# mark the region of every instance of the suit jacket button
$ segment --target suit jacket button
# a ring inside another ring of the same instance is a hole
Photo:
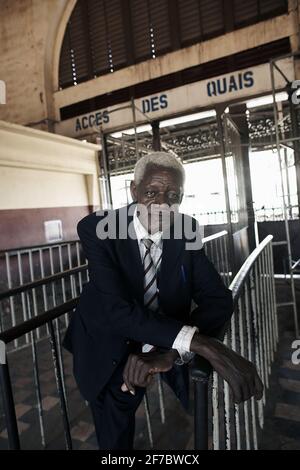
[[[127,340],[126,343],[128,346],[130,344],[130,340]]]
[[[113,365],[116,365],[117,363],[114,359],[112,362]]]

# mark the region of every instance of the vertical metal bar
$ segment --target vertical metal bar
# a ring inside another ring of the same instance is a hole
[[[59,362],[61,370],[62,385],[65,398],[67,411],[68,411],[68,404],[66,391],[65,382],[65,369],[64,365],[62,349],[61,338],[59,323],[59,318],[54,319],[56,333],[57,341],[57,349]]]
[[[276,293],[275,286],[274,269],[273,250],[273,246],[271,242],[270,244],[270,258],[272,281],[272,299],[273,309],[272,307],[273,315],[274,334],[275,340],[275,344],[277,347],[278,337],[278,321],[277,310]]]
[[[81,266],[80,253],[80,247],[79,242],[75,242],[76,244],[77,261],[77,265],[80,266]],[[80,271],[78,278],[79,276],[79,287],[81,293],[82,291],[82,274]]]
[[[230,265],[228,255],[228,234],[226,234],[225,243],[224,247],[226,248],[224,250],[225,254],[226,266],[226,270],[228,278],[228,286],[229,286],[231,278],[230,273],[231,268]]]
[[[21,255],[19,250],[17,253],[17,261],[18,265],[19,279],[20,285],[23,285],[23,272],[22,270]],[[21,297],[23,316],[23,320],[25,321],[27,320],[26,307],[26,301],[24,292],[21,293]],[[27,345],[29,342],[29,336],[27,333],[25,336],[25,341]],[[19,343],[18,339],[16,339],[14,344]]]
[[[43,255],[42,248],[39,248],[39,255],[40,265],[41,275],[43,279],[45,276],[44,264],[44,260]],[[48,305],[47,292],[46,285],[42,285],[43,299],[44,311],[47,311],[48,309]],[[47,335],[49,335],[49,331],[48,326],[47,324],[46,327]]]
[[[35,336],[33,331],[30,332],[31,342],[32,354],[35,389],[37,401],[37,405],[39,421],[41,435],[42,447],[46,447],[44,427],[43,412],[40,384],[39,376],[38,359],[37,355],[36,344]],[[26,298],[27,309],[30,319],[31,317],[30,311],[31,311],[30,305],[29,292],[25,292]]]
[[[234,404],[234,409],[235,429],[236,445],[236,449],[239,450],[241,449],[241,443],[240,422],[240,410],[238,405]],[[237,352],[236,329],[236,318],[237,314],[236,311],[235,311],[231,319],[231,344],[233,351]]]
[[[212,397],[213,419],[213,450],[219,450],[220,448],[220,438],[219,425],[220,427],[219,418],[219,395],[218,376],[216,372],[214,370],[213,374],[212,391]]]
[[[232,265],[232,270],[235,275],[236,272],[236,266],[235,253],[233,239],[233,234],[234,232],[231,217],[232,219],[232,215],[228,185],[228,174],[226,164],[226,152],[224,131],[222,117],[218,109],[217,111],[217,122],[220,145],[220,152],[221,156],[223,177],[225,198],[227,219],[227,225],[230,236],[229,237],[229,245],[230,257]]]
[[[219,407],[219,379],[217,374],[214,370],[213,374],[212,383],[212,398],[213,420],[213,450],[219,450],[220,448],[220,430]]]
[[[48,322],[49,326],[51,347],[53,361],[56,381],[60,402],[65,437],[66,447],[67,451],[72,449],[72,441],[70,432],[70,428],[65,397],[63,388],[62,379],[62,373],[58,356],[57,346],[54,329],[52,321]]]
[[[271,305],[271,299],[270,284],[269,280],[270,272],[269,274],[268,255],[268,247],[267,245],[263,252],[264,263],[265,271],[266,289],[267,303],[267,307],[266,311],[267,317],[268,331],[270,347],[270,355],[271,365],[274,359],[274,344],[272,330],[272,326]]]
[[[249,288],[247,282],[245,285],[245,289],[246,311],[246,320],[247,342],[247,350],[248,348],[247,355],[249,362],[254,362],[253,351],[254,346],[251,341],[254,336],[252,333],[252,326],[250,318],[250,313],[252,313],[250,307],[250,277],[249,280]],[[250,403],[251,411],[252,433],[253,448],[256,450],[257,448],[257,438],[256,419],[255,408],[254,397],[252,397]]]
[[[160,374],[157,374],[158,393],[159,399],[159,403],[161,419],[161,423],[164,424],[165,422],[165,410],[164,401],[163,390],[163,386]]]
[[[62,254],[62,245],[59,245],[58,249],[59,251],[59,255],[60,271],[63,272],[64,270]],[[65,279],[63,278],[61,278],[62,290],[63,301],[65,304],[66,300],[65,281]],[[69,315],[65,314],[65,323],[66,327],[68,326],[69,322],[68,316]]]
[[[221,268],[220,263],[220,259],[218,246],[219,240],[217,237],[215,241],[216,251],[216,259],[217,269],[220,274]]]
[[[231,437],[231,424],[230,419],[231,421],[230,410],[230,402],[229,387],[228,383],[224,381],[224,407],[225,429],[225,445],[227,450],[231,450],[232,446]],[[228,331],[224,339],[224,344],[229,347],[230,347],[230,331]]]
[[[262,340],[262,355],[264,366],[264,383],[267,388],[269,384],[268,377],[268,356],[267,351],[268,345],[267,345],[265,325],[264,318],[264,293],[262,281],[262,275],[261,258],[259,255],[258,262],[259,280],[258,278],[259,286],[259,299],[261,307],[259,313],[259,318]],[[264,405],[265,403],[265,395],[264,397]]]
[[[274,280],[274,273],[272,267],[272,244],[271,241],[268,245],[267,250],[267,256],[268,266],[269,278],[270,300],[270,313],[271,329],[272,337],[273,351],[275,355],[275,353],[277,344],[276,333],[277,316],[276,313],[276,299],[275,302],[275,306],[274,303],[274,294],[273,290]]]
[[[254,266],[255,278],[254,291],[254,295],[255,299],[252,306],[255,306],[256,334],[258,339],[258,347],[259,369],[261,378],[265,386],[266,383],[266,375],[264,347],[263,336],[263,325],[261,320],[262,316],[263,309],[261,307],[261,297],[260,293],[261,291],[259,278],[260,280],[259,264],[257,259]],[[259,412],[259,421],[262,429],[264,421],[263,407],[265,403],[265,390],[264,388],[263,399],[260,403]]]
[[[12,287],[11,271],[10,266],[10,256],[8,252],[5,252],[6,265],[8,284],[8,288],[11,289]],[[11,315],[12,315],[12,326],[14,326],[16,325],[16,321],[14,305],[14,299],[15,298],[11,297],[9,299]],[[17,339],[13,341],[16,348],[18,347],[18,343]]]
[[[242,306],[242,300],[244,300],[244,290],[243,288],[243,293],[241,297],[238,301],[239,309],[239,328],[240,348],[240,352],[243,357],[246,357],[245,353],[244,330],[243,319],[244,321],[244,310]],[[249,421],[248,404],[249,403],[245,402],[243,403],[244,413],[245,434],[246,440],[246,449],[250,451],[250,438]]]
[[[195,441],[194,446],[195,450],[208,450],[208,379],[194,379],[194,401],[195,405],[194,420],[194,437]]]
[[[53,261],[52,248],[53,247],[49,246],[49,250],[50,268],[50,272],[53,276],[54,272],[54,266]],[[51,282],[51,286],[53,303],[53,307],[57,306],[56,305],[56,295],[55,286],[55,282]]]
[[[32,249],[29,249],[28,253],[29,257],[30,276],[31,281],[33,282],[34,280],[34,273],[32,255]],[[34,287],[32,290],[33,308],[34,317],[38,315],[37,306],[36,295],[36,291]],[[39,340],[40,336],[40,328],[37,328],[36,331],[37,337]]]
[[[148,401],[147,391],[146,391],[143,398],[145,411],[146,420],[148,433],[150,448],[153,448],[153,438],[151,422],[150,418],[149,399]]]
[[[133,122],[134,132],[135,140],[135,144],[136,160],[140,159],[139,158],[138,145],[138,141],[136,125],[136,111],[134,99],[135,98],[131,97],[131,103]]]
[[[6,351],[6,344],[0,340],[0,382],[2,394],[3,407],[8,438],[9,446],[10,450],[20,450],[20,445],[19,436],[15,408],[14,399],[12,389],[10,376],[9,369],[7,362]]]
[[[259,261],[261,268],[262,293],[263,297],[263,303],[264,307],[262,315],[262,320],[264,327],[265,348],[266,363],[267,367],[266,372],[267,384],[267,388],[269,385],[269,377],[271,370],[270,368],[271,360],[270,344],[269,335],[267,316],[266,309],[267,306],[266,289],[265,274],[264,257],[262,252],[259,257]]]

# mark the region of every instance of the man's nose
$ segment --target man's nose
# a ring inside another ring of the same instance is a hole
[[[155,199],[156,204],[160,204],[158,205],[165,204],[169,204],[168,198],[166,193],[162,192],[159,192],[156,196],[156,201]]]

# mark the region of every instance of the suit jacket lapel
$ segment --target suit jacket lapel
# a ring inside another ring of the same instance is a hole
[[[174,238],[174,232],[172,227],[170,231],[170,236],[163,238],[163,249],[161,265],[159,276],[160,288],[160,294],[163,295],[168,289],[168,283],[172,273],[176,268],[177,263],[178,265],[178,260],[184,248],[184,240]]]

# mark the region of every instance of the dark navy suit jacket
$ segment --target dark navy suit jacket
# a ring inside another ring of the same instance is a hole
[[[152,312],[143,306],[143,268],[137,240],[129,238],[99,239],[96,233],[97,224],[102,218],[95,212],[78,221],[77,229],[84,253],[88,261],[89,281],[83,288],[77,308],[73,314],[63,342],[64,347],[73,353],[73,370],[80,392],[87,401],[94,400],[109,380],[119,362],[132,351],[132,345],[140,352],[143,343],[148,343],[169,350],[183,325],[196,325],[200,332],[212,336],[227,322],[233,312],[232,293],[224,284],[220,276],[205,254],[204,248],[187,250],[185,236],[177,240],[171,230],[171,239],[163,239],[163,251],[159,277],[159,303],[164,314]],[[162,377],[172,388],[184,407],[188,408],[188,365],[175,365],[168,373],[162,373]],[[129,205],[115,211],[117,222],[123,223]],[[194,231],[198,222],[181,213],[182,220],[192,222]],[[132,216],[128,216],[127,224],[132,223]],[[191,311],[192,301],[198,306]]]

